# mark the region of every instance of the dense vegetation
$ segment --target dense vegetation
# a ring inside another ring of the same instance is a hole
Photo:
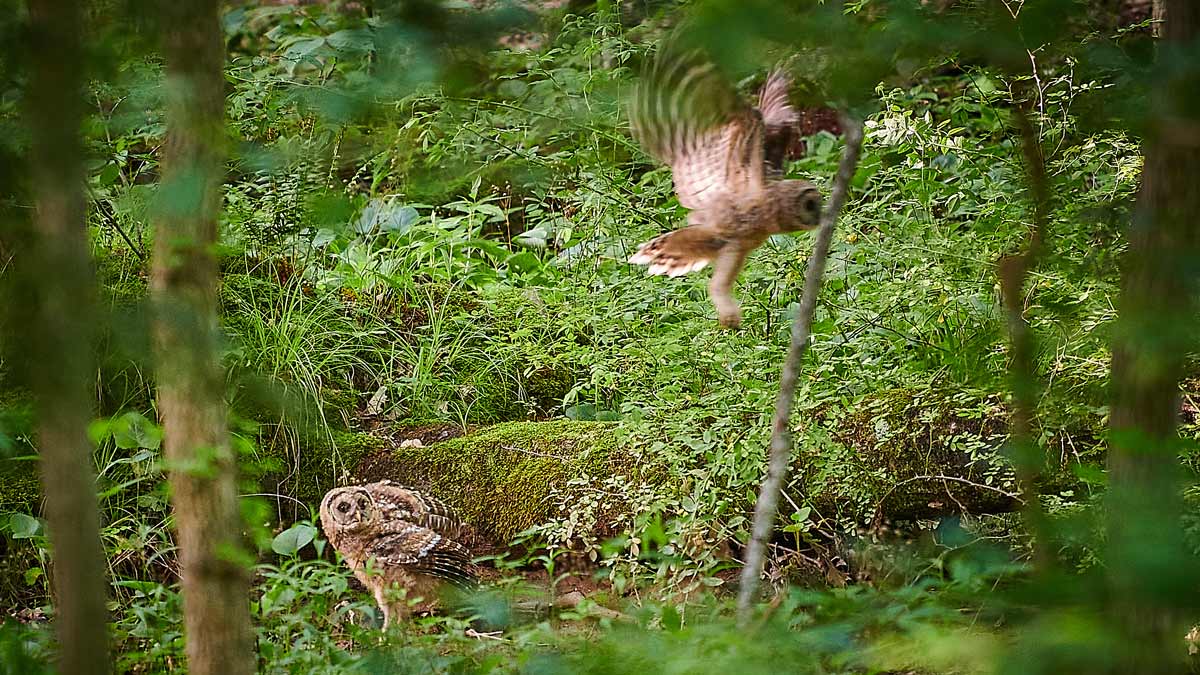
[[[682,15],[756,36],[714,39],[714,55],[748,93],[760,82],[764,67],[798,48],[752,16],[719,3],[613,3],[518,10],[388,3],[238,4],[223,9],[228,160],[219,243],[222,353],[247,533],[254,542],[252,610],[261,672],[777,672],[782,662],[796,672],[1098,672],[1123,659],[1119,629],[1106,619],[1104,517],[1112,349],[1121,266],[1144,163],[1139,121],[1152,45],[1148,20],[1131,25],[1100,9],[1022,24],[1029,57],[1017,66],[952,32],[970,23],[974,2],[948,8],[862,1],[814,11],[830,34],[801,38],[796,101],[810,123],[787,171],[828,191],[843,146],[830,104],[866,115],[867,142],[832,248],[796,402],[794,460],[766,573],[771,585],[750,630],[736,630],[728,605],[765,461],[772,410],[811,237],[777,235],[755,254],[737,284],[746,319],[740,331],[719,330],[700,274],[667,281],[625,263],[635,246],[681,220],[668,169],[655,166],[630,137],[624,103],[641,66]],[[163,63],[123,4],[90,8],[98,66],[86,88],[87,222],[102,299],[92,428],[116,663],[122,673],[183,668],[181,600],[147,323],[153,217],[167,198],[158,185],[165,132]],[[315,522],[316,503],[331,486],[387,477],[421,485],[459,509],[482,535],[481,553],[498,578],[461,613],[426,617],[384,636],[374,605],[332,553]],[[9,348],[0,370],[0,607],[0,672],[35,673],[53,663],[52,555],[40,512],[34,408],[13,364],[27,357]],[[1020,303],[1036,341],[1033,440],[1047,460],[1034,486],[1018,482],[1011,450],[1012,360],[996,262],[1023,249],[1044,206],[1046,234]],[[10,58],[2,107],[7,157],[25,152],[19,59]],[[521,617],[511,598],[580,590],[586,599],[551,615]],[[1021,147],[1038,145],[1051,195],[1039,205]],[[1182,381],[1182,437],[1195,440],[1197,378]],[[1018,512],[1027,501],[1040,503],[1048,525],[1038,533]],[[1178,529],[1195,552],[1197,517],[1192,512]],[[1051,551],[1053,571],[1034,570],[1035,545]],[[1197,463],[1190,441],[1177,450],[1186,467]],[[20,241],[3,241],[3,258],[19,255]],[[1020,110],[1028,110],[1032,136],[1021,137]]]

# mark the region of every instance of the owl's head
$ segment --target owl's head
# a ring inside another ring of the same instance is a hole
[[[368,491],[360,487],[346,487],[332,490],[324,497],[320,509],[321,518],[327,530],[332,525],[341,531],[354,530],[374,524],[377,516],[377,508],[372,497]]]
[[[786,232],[812,229],[819,226],[823,202],[822,193],[811,183],[804,180],[783,180],[775,185],[777,203],[783,206],[783,218],[779,228]]]

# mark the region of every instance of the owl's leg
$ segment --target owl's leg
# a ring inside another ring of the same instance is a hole
[[[384,616],[384,621],[382,629],[385,632],[392,626],[407,619],[409,614],[408,609],[407,596],[404,589],[394,584],[377,586],[374,594],[377,602]]]
[[[713,263],[713,274],[709,284],[710,298],[718,314],[719,323],[725,328],[735,328],[739,326],[742,318],[740,307],[732,294],[732,287],[751,249],[732,243],[722,248]]]
[[[373,593],[384,619],[382,629],[385,633],[391,624],[393,612],[392,604],[388,596],[388,589],[380,585],[375,588]]]

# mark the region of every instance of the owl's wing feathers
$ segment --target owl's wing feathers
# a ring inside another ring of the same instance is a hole
[[[366,486],[382,513],[385,521],[398,520],[412,522],[449,538],[456,539],[460,537],[464,526],[456,512],[438,499],[389,480],[383,480]]]
[[[791,81],[785,71],[777,68],[771,72],[759,94],[758,110],[761,115],[765,129],[764,146],[764,154],[768,168],[772,174],[777,176],[783,173],[785,158],[795,132],[795,125],[799,119],[798,113],[789,103],[788,97]]]
[[[636,86],[630,111],[632,132],[648,153],[671,167],[675,186],[681,204],[690,209],[704,209],[731,195],[749,195],[765,189],[763,145],[764,127],[761,113],[744,103],[730,84],[698,50],[682,51],[667,46]]]
[[[759,102],[758,109],[769,132],[779,127],[792,125],[798,121],[798,116],[795,110],[789,103],[788,94],[791,84],[789,76],[781,69],[775,69],[769,74],[765,83],[759,93]]]
[[[413,571],[449,581],[460,586],[469,587],[475,584],[477,580],[469,553],[466,548],[454,541],[428,528],[411,523],[400,521],[387,524],[380,533],[373,537],[366,550],[367,555],[382,566],[405,566]]]

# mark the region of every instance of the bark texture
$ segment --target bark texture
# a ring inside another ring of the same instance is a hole
[[[255,671],[254,643],[249,614],[249,576],[241,540],[241,521],[236,480],[236,457],[230,445],[224,397],[224,376],[219,362],[216,288],[218,269],[214,251],[221,200],[224,153],[223,45],[216,0],[180,0],[161,4],[167,68],[168,127],[151,284],[155,307],[154,342],[158,383],[158,409],[164,425],[164,446],[169,468],[182,579],[187,657],[191,674],[245,675]]]
[[[1181,509],[1177,454],[1178,392],[1187,353],[1196,349],[1196,296],[1200,267],[1200,116],[1197,111],[1200,76],[1194,57],[1200,32],[1200,5],[1190,0],[1168,0],[1162,4],[1166,10],[1146,142],[1146,160],[1124,273],[1113,354],[1112,440],[1109,457],[1109,575],[1114,623],[1124,630],[1126,650],[1118,671],[1132,673],[1178,672],[1183,653],[1181,615],[1195,599],[1195,561],[1184,551],[1179,530]]]
[[[81,7],[73,0],[33,0],[29,1],[31,69],[28,88],[28,107],[32,146],[30,170],[37,204],[33,242],[25,286],[33,293],[34,312],[29,327],[29,381],[37,400],[40,467],[48,532],[54,551],[52,576],[59,647],[59,673],[108,673],[110,664],[105,601],[105,564],[99,530],[99,518],[91,446],[86,430],[93,416],[90,388],[94,370],[91,341],[94,312],[95,280],[88,250],[83,192],[84,178],[81,141],[82,91]]]

